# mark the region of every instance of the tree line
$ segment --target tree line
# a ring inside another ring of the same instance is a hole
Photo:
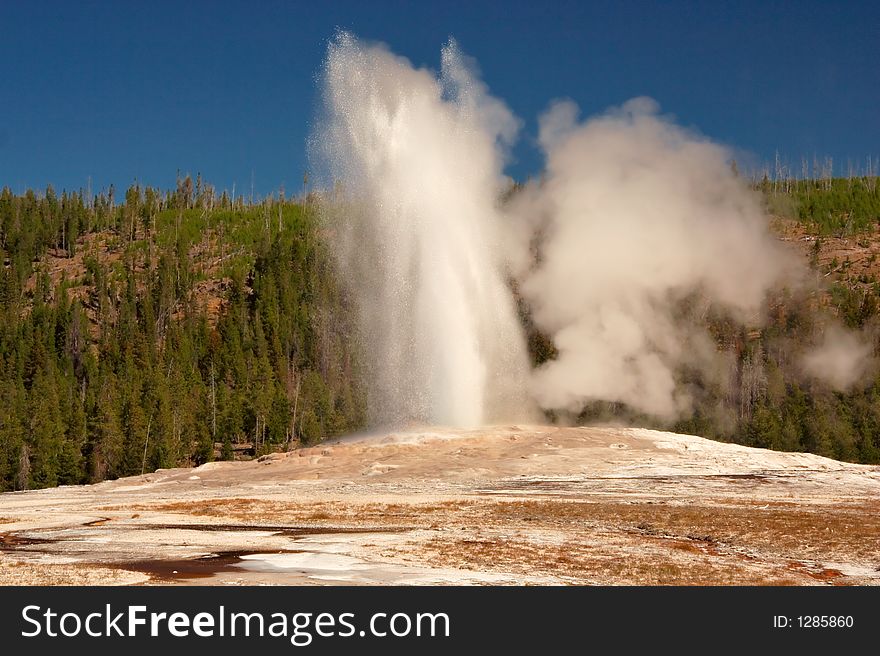
[[[112,188],[89,199],[82,193],[0,193],[0,256],[4,259],[0,294],[0,491],[89,482],[233,456],[236,445],[246,444],[254,455],[352,430],[364,422],[364,402],[356,387],[357,359],[350,349],[350,307],[335,281],[314,208],[305,202],[285,200],[281,194],[255,203],[216,194],[210,186],[186,176],[171,193],[133,185],[119,204]]]

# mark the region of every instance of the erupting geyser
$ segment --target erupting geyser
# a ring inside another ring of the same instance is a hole
[[[727,395],[737,383],[734,353],[718,348],[703,317],[711,306],[741,324],[760,325],[768,291],[806,276],[803,265],[792,260],[771,235],[761,199],[730,168],[731,151],[673,123],[650,98],[637,98],[596,117],[579,122],[577,106],[567,101],[554,103],[540,119],[539,142],[547,161],[541,181],[527,184],[502,208],[505,154],[520,125],[504,104],[489,94],[453,41],[443,50],[440,74],[417,68],[380,45],[367,45],[342,32],[331,42],[324,74],[324,108],[311,146],[334,191],[322,205],[340,272],[359,305],[361,339],[367,367],[369,402],[373,423],[423,422],[463,426],[528,419],[536,406],[576,415],[592,400],[615,401],[668,421],[691,412],[692,389],[681,374],[686,368]],[[840,389],[855,384],[868,369],[869,343],[855,334],[833,339],[804,360],[804,371]],[[508,276],[514,276],[535,325],[554,342],[557,357],[531,372]]]
[[[363,348],[367,360],[369,405],[374,422],[423,421],[440,424],[466,426],[529,415],[527,395],[528,364],[521,329],[504,275],[498,203],[503,184],[504,149],[518,129],[518,122],[503,104],[489,96],[452,41],[443,51],[441,75],[414,66],[381,46],[365,44],[343,32],[330,43],[324,82],[324,112],[312,143],[313,153],[321,158],[337,188],[332,201],[326,204],[327,224],[334,232],[333,245],[341,273],[358,300]]]

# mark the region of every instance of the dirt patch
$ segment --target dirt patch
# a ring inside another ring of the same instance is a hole
[[[776,555],[799,553],[808,558],[831,560],[843,553],[867,559],[877,558],[880,541],[880,516],[871,502],[842,509],[817,508],[813,510],[774,508],[764,509],[691,505],[577,502],[533,500],[498,503],[493,510],[498,522],[503,524],[539,516],[543,522],[560,528],[589,522],[613,525],[661,537],[685,537],[700,536],[701,541],[722,542],[733,547],[757,549]]]
[[[352,503],[310,501],[306,503],[300,502],[283,502],[252,498],[241,499],[232,498],[190,503],[171,503],[104,507],[100,510],[174,513],[190,516],[235,519],[248,524],[234,525],[239,530],[269,530],[315,532],[317,527],[322,532],[374,532],[387,531],[390,527],[396,530],[408,530],[431,524],[430,517],[437,516],[446,517],[466,513],[480,505],[477,501],[452,501],[425,504],[413,503]],[[275,525],[255,524],[251,522],[279,522]],[[206,531],[218,525],[204,525]],[[179,528],[195,528],[191,525],[179,525]]]
[[[314,525],[308,526],[234,524],[142,524],[137,526],[137,530],[154,531],[181,531],[232,532],[263,532],[295,538],[320,532],[322,534],[343,534],[374,533],[411,530],[411,527],[388,527],[362,526],[354,527],[332,526],[322,526],[317,529]]]
[[[111,518],[101,518],[94,520],[90,521],[83,524],[83,526],[90,527],[97,526],[101,526],[107,523]]]
[[[38,545],[47,545],[55,542],[57,540],[25,536],[15,533],[0,533],[0,550],[7,551],[13,551],[22,547]]]
[[[524,573],[533,571],[534,563],[539,562],[543,568],[559,576],[564,582],[582,584],[617,584],[624,582],[629,585],[795,585],[803,582],[792,576],[780,575],[773,571],[755,571],[732,559],[722,559],[690,547],[681,552],[681,543],[655,544],[650,548],[634,549],[622,554],[610,544],[606,547],[592,543],[566,542],[559,544],[538,543],[495,538],[480,540],[436,540],[426,545],[426,549],[438,563],[478,570],[491,568],[494,563],[503,562]]]
[[[810,227],[794,219],[775,217],[772,223],[773,230],[782,241],[790,243],[815,265],[825,278],[839,279],[851,287],[868,291],[880,278],[880,230],[873,230],[853,236],[817,236]],[[830,297],[823,291],[821,295],[824,304],[828,304]]]
[[[68,564],[48,563],[35,563],[28,561],[7,558],[0,555],[0,586],[33,586],[38,585],[61,586],[126,585],[138,584],[148,581],[148,576],[142,573],[123,570],[118,568],[77,563]]]
[[[241,562],[241,556],[263,552],[237,551],[231,551],[189,559],[178,559],[148,560],[119,563],[118,568],[147,575],[152,582],[161,583],[168,583],[181,580],[202,579],[209,578],[219,573],[236,571],[236,565]]]

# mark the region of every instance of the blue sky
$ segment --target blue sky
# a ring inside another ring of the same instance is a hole
[[[681,122],[739,150],[745,159],[771,160],[776,149],[795,162],[805,155],[833,156],[839,166],[880,154],[880,2],[486,2],[321,2],[51,2],[0,0],[0,186],[79,189],[91,178],[94,190],[113,183],[122,188],[135,180],[164,187],[172,185],[177,171],[199,173],[219,187],[249,192],[252,178],[258,195],[277,189],[299,190],[306,165],[305,143],[316,108],[316,83],[328,40],[339,26],[367,39],[383,41],[416,64],[438,68],[440,47],[452,35],[478,61],[485,82],[525,123],[508,172],[521,179],[540,170],[543,160],[534,145],[537,116],[553,98],[573,98],[588,115],[642,94],[652,96]]]

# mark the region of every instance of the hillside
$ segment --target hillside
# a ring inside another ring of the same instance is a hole
[[[880,538],[880,468],[842,463],[810,454],[787,454],[716,442],[697,437],[641,429],[507,426],[461,431],[425,427],[393,433],[364,434],[289,453],[267,455],[253,462],[209,463],[194,469],[175,469],[89,486],[6,494],[0,497],[0,584],[219,584],[720,584],[839,585],[880,583],[877,545]]]
[[[285,199],[282,193],[258,201],[216,192],[209,184],[185,176],[171,192],[133,186],[119,203],[112,189],[89,198],[82,193],[0,193],[0,249],[4,263],[0,292],[0,404],[6,411],[0,419],[0,491],[92,482],[221,459],[255,457],[357,430],[365,424],[364,382],[360,380],[352,305],[339,285],[326,248],[334,236],[322,233],[317,216],[319,197]],[[695,300],[680,313],[707,325],[731,367],[711,382],[686,369],[677,373],[694,398],[693,413],[673,423],[642,415],[620,404],[591,402],[579,415],[555,418],[580,424],[620,421],[786,451],[806,451],[853,462],[880,463],[880,398],[875,378],[842,393],[823,386],[796,367],[800,353],[821,339],[823,328],[836,317],[849,327],[874,335],[877,320],[880,238],[876,217],[877,187],[873,179],[761,185],[776,233],[814,268],[817,285],[795,293],[783,289],[768,300],[764,325],[744,326]],[[531,326],[528,307],[520,306],[534,364],[553,357],[553,345]]]
[[[80,194],[13,195],[7,188],[0,197],[0,241],[4,263],[0,300],[0,369],[0,402],[6,411],[0,422],[0,489],[20,489],[103,480],[181,464],[196,464],[241,453],[260,454],[351,430],[363,425],[363,405],[355,386],[356,361],[351,350],[349,311],[332,273],[312,206],[275,197],[247,204],[186,177],[173,194],[135,187],[127,191],[125,203],[117,206],[112,190],[89,201]]]

